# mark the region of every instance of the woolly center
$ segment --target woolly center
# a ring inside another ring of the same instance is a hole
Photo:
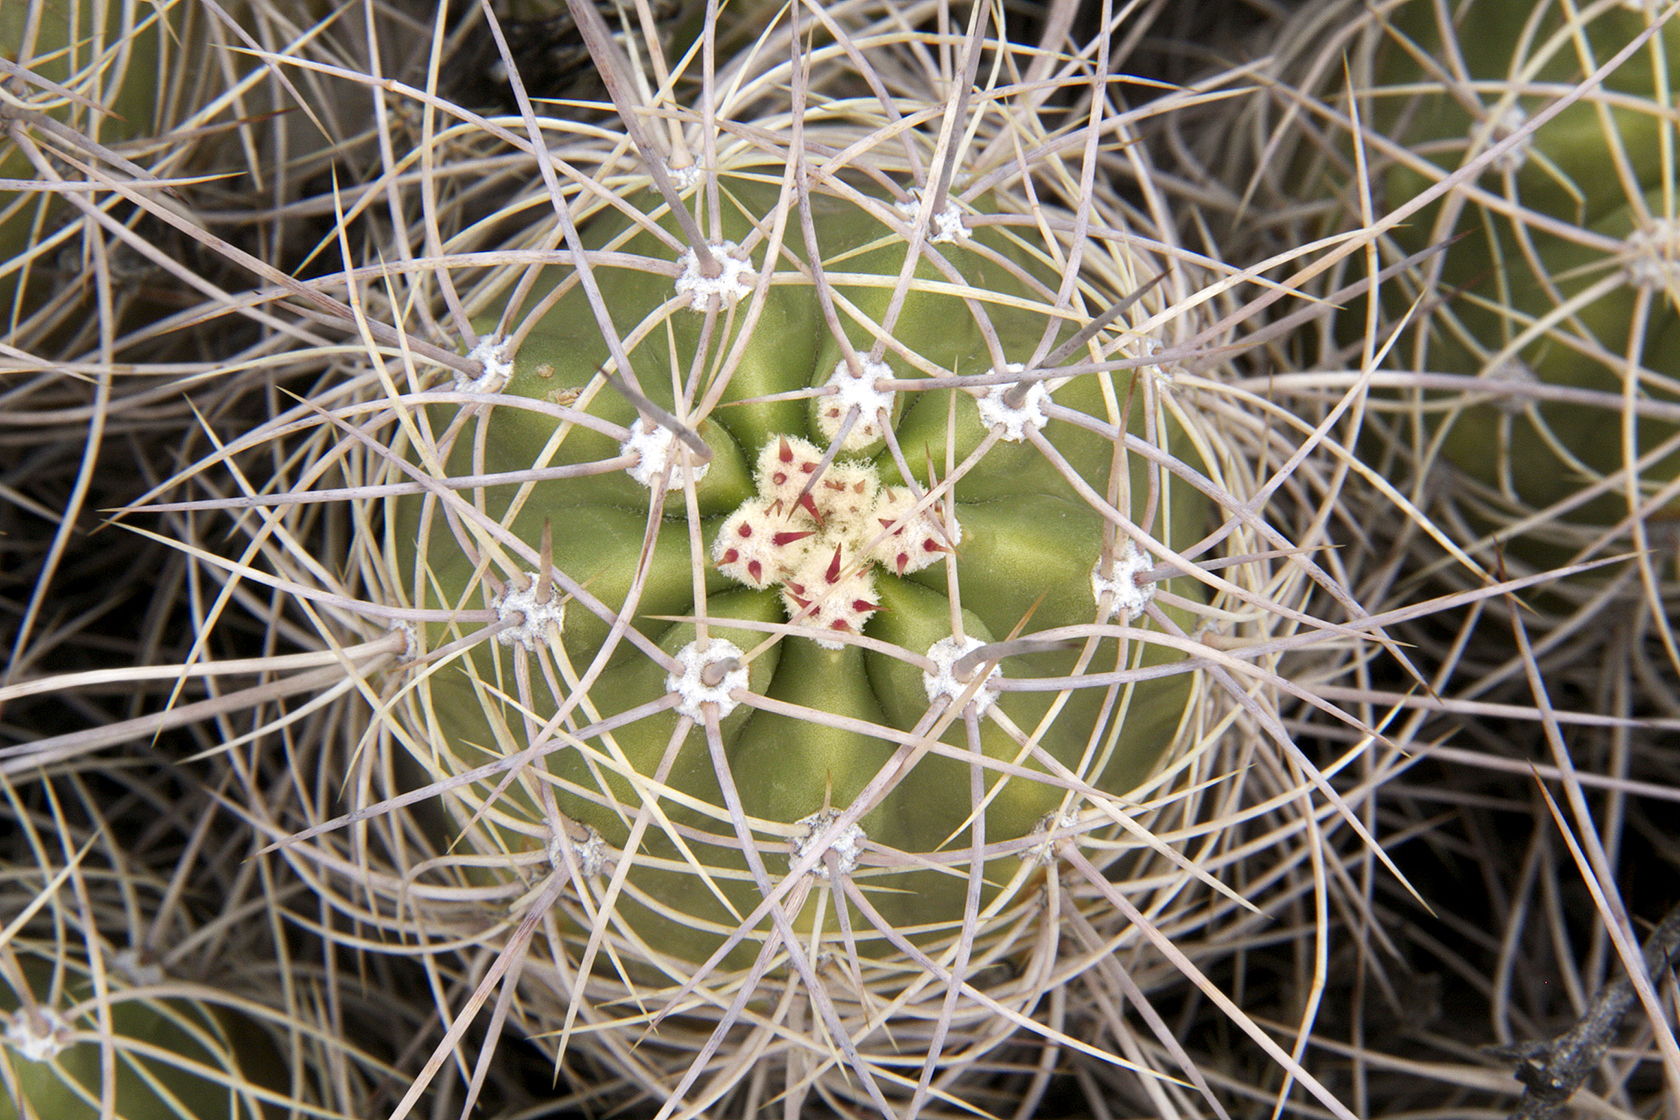
[[[907,488],[882,485],[876,465],[865,461],[836,461],[822,467],[823,453],[812,443],[794,436],[777,436],[761,449],[755,471],[756,493],[725,520],[714,543],[713,561],[724,575],[755,589],[778,587],[790,621],[811,628],[819,645],[836,650],[842,643],[832,635],[861,632],[866,619],[879,608],[874,581],[877,564],[899,576],[926,568],[944,556],[960,537],[960,528]]]

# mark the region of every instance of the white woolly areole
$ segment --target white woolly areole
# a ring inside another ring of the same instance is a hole
[[[678,439],[675,433],[664,427],[639,418],[630,426],[628,438],[620,445],[621,454],[636,456],[636,462],[624,469],[631,478],[649,489],[670,470],[669,486],[675,490],[690,482],[698,483],[709,471],[709,462],[687,467],[679,462]]]
[[[933,672],[924,673],[924,687],[930,702],[943,698],[953,703],[958,702],[973,683],[972,679],[958,680],[954,669],[955,663],[969,653],[985,644],[972,637],[957,638],[953,636],[936,641],[926,653],[934,666]],[[996,691],[991,682],[1002,675],[1001,666],[994,665],[979,688],[975,689],[969,700],[976,715],[984,714],[996,700]]]
[[[1534,398],[1519,392],[1504,392],[1502,386],[1518,386],[1539,384],[1540,379],[1526,363],[1515,357],[1510,357],[1484,370],[1478,380],[1490,384],[1490,390],[1501,394],[1493,404],[1503,411],[1514,414],[1524,412],[1532,402]]]
[[[1491,143],[1498,143],[1510,138],[1521,130],[1529,118],[1529,114],[1519,105],[1513,103],[1504,107],[1491,122],[1489,135]],[[1533,132],[1517,142],[1513,147],[1491,161],[1490,166],[1499,171],[1512,172],[1519,171],[1528,160],[1532,146]]]
[[[403,639],[403,646],[397,655],[397,660],[400,664],[414,660],[420,654],[421,650],[419,630],[413,623],[402,621],[392,626],[392,633],[401,635]]]
[[[1155,595],[1156,584],[1142,581],[1138,578],[1154,566],[1151,558],[1136,547],[1133,542],[1127,541],[1118,556],[1105,563],[1101,558],[1092,571],[1091,581],[1094,599],[1101,605],[1105,594],[1111,596],[1106,617],[1116,612],[1131,614],[1142,610]]]
[[[675,283],[677,294],[688,297],[691,309],[703,312],[712,307],[714,297],[719,307],[730,307],[752,291],[753,266],[734,242],[726,241],[708,246],[720,270],[716,277],[704,276],[698,254],[692,248],[684,250],[677,260],[682,269]]]
[[[526,573],[529,584],[524,590],[511,585],[492,604],[499,622],[512,624],[497,633],[497,639],[504,646],[520,645],[531,651],[548,642],[551,624],[555,633],[564,632],[564,602],[550,587],[548,601],[538,601],[539,578],[537,572]]]
[[[147,959],[140,949],[133,947],[128,947],[112,953],[110,961],[112,969],[134,986],[147,986],[159,984],[165,979],[165,973],[160,964]]]
[[[8,1018],[3,1040],[26,1060],[41,1062],[53,1060],[70,1045],[71,1027],[58,1013],[48,1008],[40,1007],[33,1010],[20,1009]]]
[[[703,704],[716,703],[718,719],[728,715],[739,703],[729,694],[734,690],[747,687],[749,679],[747,668],[741,662],[742,650],[726,640],[712,638],[702,651],[697,642],[689,642],[675,655],[680,671],[667,675],[666,687],[678,696],[677,712],[697,722],[704,722]],[[718,684],[706,684],[709,669],[731,661],[735,664],[724,669]]]
[[[1160,383],[1171,384],[1175,379],[1179,367],[1169,368],[1156,362],[1136,367],[1138,374],[1148,377]],[[1123,346],[1121,352],[1130,357],[1147,357],[1152,358],[1166,351],[1167,347],[1160,339],[1151,337],[1145,340],[1140,348],[1133,346]]]
[[[1020,387],[1020,383],[1007,383],[990,386],[987,391],[977,402],[981,422],[990,430],[996,431],[1005,442],[1019,442],[1026,439],[1029,430],[1041,430],[1049,421],[1044,405],[1051,397],[1042,380],[1026,383],[1019,406],[1010,404],[1006,396]],[[1021,363],[1009,363],[1002,372],[1019,373],[1025,371]]]
[[[667,171],[671,178],[673,184],[679,192],[685,193],[695,187],[700,181],[702,172],[699,164],[691,164],[681,167],[677,167],[667,164]]]
[[[1057,850],[1061,845],[1075,842],[1072,838],[1058,833],[1065,833],[1077,827],[1079,820],[1076,813],[1070,811],[1061,814],[1051,813],[1042,818],[1034,828],[1033,835],[1043,839],[1022,853],[1022,859],[1027,862],[1046,864],[1053,862],[1058,858]]]
[[[608,850],[605,842],[598,832],[588,826],[582,826],[585,833],[584,839],[571,841],[571,848],[580,874],[583,878],[596,879],[606,872],[608,861]],[[567,870],[562,830],[554,829],[545,850],[551,866],[557,873]]]
[[[855,869],[859,861],[862,845],[868,840],[865,832],[854,822],[841,831],[824,850],[824,854],[833,853],[836,857],[836,870],[843,876],[849,876]],[[793,823],[805,827],[804,833],[793,842],[789,858],[790,867],[795,866],[813,851],[816,841],[841,814],[833,809],[825,809]],[[811,874],[826,880],[832,878],[825,858],[820,860],[811,870]]]
[[[884,362],[865,358],[860,362],[861,376],[854,376],[846,360],[839,362],[825,386],[833,390],[819,408],[818,424],[825,438],[832,443],[844,423],[847,413],[855,407],[858,415],[841,446],[842,451],[860,449],[882,438],[882,417],[890,417],[893,404],[894,392],[876,388],[876,380],[891,377],[890,367]]]
[[[1624,276],[1627,282],[1637,287],[1657,289],[1680,287],[1680,219],[1660,218],[1629,235],[1625,242]]]
[[[469,351],[466,357],[481,364],[482,371],[477,378],[469,378],[458,370],[454,377],[455,387],[459,390],[488,393],[499,392],[513,373],[514,366],[507,353],[507,340],[485,336]]]
[[[930,240],[935,243],[952,243],[968,240],[973,233],[964,223],[962,210],[956,202],[948,199],[945,206],[932,216]],[[895,203],[895,207],[902,216],[913,221],[921,208],[921,195],[919,190],[911,189],[908,199]]]

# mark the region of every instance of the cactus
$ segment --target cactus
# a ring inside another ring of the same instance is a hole
[[[76,181],[78,173],[64,158],[88,160],[95,145],[117,146],[125,140],[154,134],[159,76],[171,62],[167,41],[180,29],[164,27],[186,8],[176,3],[137,5],[75,0],[19,0],[0,9],[0,58],[18,66],[0,73],[13,103],[0,109],[0,179]],[[54,192],[19,190],[0,198],[0,316],[14,324],[62,283],[29,275],[44,255],[63,245],[62,216],[67,203]]]
[[[1673,299],[1680,235],[1672,195],[1674,130],[1668,93],[1680,73],[1680,24],[1653,5],[1396,1],[1373,5],[1313,4],[1285,34],[1280,69],[1316,96],[1329,97],[1344,72],[1326,63],[1346,50],[1350,83],[1337,108],[1273,143],[1300,172],[1314,150],[1319,174],[1303,173],[1288,190],[1299,199],[1323,190],[1348,217],[1358,213],[1360,181],[1369,182],[1375,217],[1399,210],[1383,241],[1394,259],[1440,248],[1382,286],[1384,316],[1401,335],[1382,365],[1426,373],[1392,435],[1420,485],[1446,462],[1457,470],[1440,479],[1468,529],[1499,538],[1511,558],[1531,571],[1557,567],[1575,558],[1672,545],[1680,475],[1680,374],[1674,344],[1680,325]],[[1361,316],[1347,314],[1339,335],[1350,351],[1359,350]]]
[[[238,928],[223,915],[204,920],[192,912],[202,892],[237,914],[247,891],[236,868],[200,856],[220,846],[205,836],[216,817],[200,794],[152,771],[123,774],[113,766],[105,774],[37,773],[7,786],[0,808],[0,911],[8,919],[0,943],[0,1118],[119,1118],[123,1120],[257,1120],[287,1101],[287,1063],[262,1021],[284,1017],[260,1003],[273,979],[261,958],[240,953],[263,934]]]
[[[474,846],[528,847],[568,827],[635,857],[614,914],[639,936],[699,963],[728,937],[761,888],[739,846],[769,844],[798,861],[835,812],[859,805],[824,843],[864,843],[921,867],[873,869],[864,877],[875,911],[899,927],[946,933],[1017,877],[997,865],[977,904],[948,866],[964,834],[1018,846],[1045,817],[1078,807],[1077,783],[1117,796],[1138,787],[1175,740],[1195,692],[1182,671],[1118,689],[1078,685],[1080,674],[1147,671],[1184,655],[1150,641],[1149,630],[1196,627],[1186,605],[1154,623],[1141,609],[1161,584],[1189,603],[1203,597],[1195,581],[1153,575],[1163,553],[1187,549],[1209,529],[1206,497],[1140,454],[1116,455],[1117,433],[1127,429],[1170,462],[1189,453],[1154,385],[1130,370],[1016,380],[1039,347],[1065,342],[1092,311],[1055,303],[1053,263],[1069,249],[1026,228],[1020,201],[983,195],[969,214],[1002,221],[971,232],[955,208],[891,310],[916,226],[917,201],[852,194],[838,180],[797,202],[749,167],[714,176],[723,214],[695,216],[715,233],[720,276],[706,280],[691,248],[672,255],[678,223],[640,218],[627,235],[617,210],[583,222],[585,244],[616,255],[590,271],[628,363],[620,366],[570,267],[536,273],[526,301],[483,320],[487,331],[519,334],[499,398],[430,414],[448,477],[555,470],[573,478],[484,489],[476,531],[445,501],[408,499],[392,519],[400,561],[425,609],[471,612],[423,632],[424,650],[472,640],[466,664],[440,665],[417,698],[468,769],[592,722],[624,725],[555,753],[504,793],[487,781],[461,802],[464,825],[481,804],[516,820],[525,839],[479,837]],[[781,244],[779,265],[756,292],[768,252],[751,236],[781,216],[811,225],[811,245]],[[943,714],[940,742],[1027,770],[981,772],[982,807],[961,753],[910,760]],[[617,767],[648,777],[669,769],[672,743],[712,761],[682,759],[655,797],[609,778]],[[1138,339],[1119,326],[1079,357],[1100,362]],[[1115,276],[1139,287],[1153,262],[1118,257]],[[864,952],[889,948],[856,911],[852,931]],[[655,407],[642,409],[607,384],[634,380]],[[1045,691],[1009,692],[1008,679],[1077,682]],[[1135,619],[1136,636],[1099,629],[1113,615]],[[706,462],[656,416],[699,436]],[[496,563],[535,546],[539,564]],[[648,194],[628,195],[638,213],[659,213]],[[826,301],[849,328],[835,334],[823,316]],[[589,687],[552,684],[588,672]],[[816,921],[812,898],[794,928]],[[762,825],[727,827],[734,813]],[[859,797],[890,774],[891,788]],[[741,704],[736,689],[770,701]]]
[[[1139,921],[1110,879],[1148,884],[1190,873],[1184,857],[1133,819],[1183,810],[1237,692],[1265,727],[1277,677],[1262,671],[1252,693],[1209,665],[1201,634],[1238,616],[1275,619],[1256,537],[1227,525],[1252,482],[1236,445],[1250,421],[1198,393],[1174,343],[1205,327],[1194,265],[1151,211],[1126,204],[1098,166],[1063,154],[1127,143],[1125,117],[1098,115],[1065,135],[1013,132],[1044,114],[1045,88],[992,83],[953,101],[927,85],[873,93],[855,83],[855,49],[892,74],[892,19],[773,36],[711,80],[723,129],[677,100],[639,106],[621,73],[622,134],[569,136],[564,170],[449,245],[499,264],[460,287],[452,320],[470,328],[445,379],[380,373],[374,425],[346,449],[345,475],[383,494],[360,565],[410,640],[378,737],[407,786],[355,814],[423,804],[446,888],[532,906],[477,998],[516,960],[526,1026],[681,1115],[814,1091],[870,1112],[926,1112],[992,1077],[986,1056],[1028,1028],[1049,975],[1075,974],[1108,951],[1045,941],[1036,924],[1059,861],[1072,859],[1066,904],[1099,932]],[[961,57],[983,69],[1031,63],[996,30],[966,43]],[[737,1088],[739,1070],[774,1053],[779,1089]],[[786,72],[775,53],[809,32],[819,40]],[[418,904],[413,923],[453,926],[442,902]]]
[[[1265,389],[1281,407],[1343,442],[1360,483],[1343,490],[1337,505],[1362,528],[1337,562],[1366,601],[1399,602],[1418,616],[1393,630],[1432,677],[1428,697],[1396,695],[1394,738],[1433,756],[1410,809],[1440,851],[1464,836],[1465,868],[1494,885],[1487,900],[1469,897],[1456,871],[1432,885],[1426,869],[1410,885],[1464,935],[1399,951],[1465,981],[1424,1032],[1379,1040],[1379,1014],[1355,1018],[1349,1057],[1369,1070],[1404,1070],[1402,1086],[1367,1082],[1372,1115],[1545,1112],[1544,1099],[1622,1091],[1619,1071],[1578,1045],[1584,1037],[1672,1037],[1665,1011],[1607,1021],[1597,1005],[1568,1031],[1580,1009],[1555,1005],[1516,1065],[1524,1099],[1460,1089],[1417,1070],[1452,1051],[1457,1085],[1482,1036],[1514,1034],[1505,1009],[1567,984],[1582,951],[1532,953],[1524,942],[1578,927],[1582,942],[1600,946],[1663,921],[1670,894],[1642,895],[1636,870],[1655,856],[1622,848],[1639,830],[1610,825],[1587,791],[1595,783],[1645,780],[1666,789],[1675,694],[1677,584],[1671,551],[1676,459],[1672,210],[1675,17],[1671,4],[1395,0],[1308,0],[1269,42],[1262,90],[1185,143],[1198,184],[1256,239],[1250,258],[1295,268],[1278,286],[1303,298],[1282,307],[1279,350],[1289,355]],[[1566,886],[1537,867],[1575,847],[1574,829],[1614,833],[1616,856],[1567,874],[1623,909],[1608,923],[1595,905],[1561,902],[1543,930],[1532,919],[1537,899]],[[1612,814],[1668,811],[1618,792]],[[1408,1009],[1427,1002],[1427,989],[1397,982]],[[1519,790],[1502,776],[1518,768],[1544,777]],[[1402,782],[1382,792],[1389,812],[1408,798]],[[1520,848],[1532,862],[1512,877],[1509,853]],[[1640,1060],[1673,1066],[1652,1047]]]
[[[1408,600],[1386,534],[1498,526],[1485,480],[1439,501],[1416,468],[1472,424],[1490,387],[1539,416],[1578,389],[1391,368],[1421,338],[1441,365],[1496,305],[1452,286],[1460,243],[1384,277],[1378,331],[1352,371],[1234,359],[1254,307],[1326,275],[1320,253],[1388,260],[1428,246],[1381,213],[1440,187],[1410,224],[1444,231],[1491,199],[1444,180],[1465,123],[1416,115],[1440,89],[1355,56],[1359,107],[1380,210],[1332,244],[1299,239],[1246,255],[1206,235],[1215,190],[1159,163],[1229,136],[1173,131],[1197,100],[1220,114],[1291,91],[1240,70],[1184,90],[1125,75],[1150,56],[1175,80],[1216,50],[1209,5],[825,3],[443,5],[295,5],[173,3],[221,30],[205,57],[240,90],[171,83],[173,130],[86,172],[72,199],[127,208],[81,224],[102,294],[108,236],[176,269],[169,313],[123,300],[9,335],[22,384],[3,406],[8,518],[58,524],[24,543],[0,601],[11,657],[0,680],[0,837],[4,922],[0,1079],[13,1090],[63,1034],[38,1004],[101,1036],[59,1054],[196,1074],[245,1052],[224,1008],[258,1022],[289,1057],[285,1087],[219,1068],[208,1083],[267,1115],[547,1115],[579,1106],[674,1115],[1029,1115],[1039,1110],[1189,1116],[1509,1111],[1473,1015],[1385,1023],[1369,991],[1415,989],[1402,963],[1370,985],[1368,947],[1465,977],[1516,1038],[1634,954],[1612,875],[1652,849],[1586,851],[1598,913],[1576,925],[1542,798],[1518,879],[1499,875],[1516,799],[1491,768],[1536,773],[1522,724],[1544,729],[1582,839],[1663,779],[1655,725],[1636,726],[1642,634],[1578,613],[1571,627],[1614,631],[1590,715],[1545,660],[1575,653],[1555,629],[1536,654],[1516,613],[1491,656]],[[109,848],[132,816],[82,828],[44,807],[85,776],[97,802],[168,805],[178,791],[123,782],[162,754],[185,758],[238,821],[173,809],[193,838],[146,869]],[[1269,170],[1353,184],[1354,119],[1309,95],[1293,105],[1321,134]],[[1653,1028],[1616,1050],[1606,1107],[1648,1112],[1658,1055]],[[177,550],[166,572],[79,522],[179,470],[118,520]],[[1396,37],[1475,32],[1471,4],[1377,4]],[[1624,502],[1545,530],[1572,552],[1618,548]],[[1429,687],[1398,686],[1369,653],[1401,624]],[[1450,599],[1484,620],[1536,577]],[[155,599],[157,624],[110,624],[116,591]],[[1453,712],[1478,717],[1476,752],[1436,742]],[[1659,400],[1627,411],[1638,440],[1667,438]],[[1414,292],[1423,329],[1375,361]],[[589,74],[528,73],[582,44]],[[1367,342],[1352,315],[1329,331],[1344,358]],[[194,242],[195,255],[145,243],[155,221]],[[1417,911],[1420,894],[1465,936],[1442,940]],[[1554,970],[1548,956],[1590,927],[1588,952]],[[534,52],[509,39],[533,20],[552,33]],[[1364,423],[1382,460],[1361,460],[1347,434]],[[1384,490],[1373,507],[1340,488],[1349,475]],[[162,976],[117,945],[165,948]],[[1440,68],[1482,65],[1440,36]],[[1322,205],[1345,230],[1357,190]],[[219,159],[180,157],[226,129]],[[1486,876],[1486,898],[1463,899],[1461,872]],[[1575,501],[1524,490],[1529,514]],[[94,454],[114,432],[139,454]],[[1610,84],[1615,121],[1637,89]]]
[[[277,1056],[269,1043],[247,1039],[242,1057],[227,1024],[209,1012],[204,1001],[123,993],[97,997],[85,960],[22,951],[15,955],[23,986],[0,995],[0,1015],[5,1021],[3,1070],[9,1090],[0,1102],[0,1116],[98,1117],[108,1087],[114,1115],[125,1120],[163,1120],[167,1118],[254,1117],[261,1116],[259,1070],[274,1068]],[[102,1072],[105,1060],[111,1060],[112,1075]],[[109,1031],[109,1050],[101,1041]]]

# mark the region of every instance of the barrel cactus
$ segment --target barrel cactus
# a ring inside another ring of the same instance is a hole
[[[930,1110],[991,1068],[985,1055],[1032,1024],[1049,976],[1083,972],[1088,953],[1041,932],[1044,910],[1070,904],[1100,931],[1127,924],[1113,882],[1192,873],[1137,815],[1180,803],[1234,701],[1207,676],[1202,632],[1243,609],[1210,548],[1251,482],[1218,408],[1201,406],[1173,346],[1208,323],[1195,269],[1154,214],[1125,202],[1093,156],[1128,137],[1124,116],[1097,113],[1063,135],[1039,130],[1047,89],[1004,83],[859,87],[854,50],[874,52],[872,74],[910,65],[890,21],[830,42],[825,29],[789,31],[707,85],[723,99],[702,113],[677,98],[646,106],[620,88],[625,135],[572,137],[565,170],[504,210],[487,245],[488,224],[449,246],[497,263],[459,291],[463,360],[440,381],[417,372],[347,472],[387,495],[367,517],[389,606],[410,620],[407,668],[393,680],[387,741],[411,776],[396,802],[419,805],[462,890],[543,901],[546,946],[518,949],[521,1011],[538,1035],[590,1056],[677,1115],[813,1092],[869,1113]],[[1033,61],[988,33],[961,54],[984,72]],[[1083,843],[1093,850],[1063,903],[1051,869]],[[772,1089],[740,1076],[768,1055],[777,1059]],[[817,34],[819,46],[780,62],[796,35]]]
[[[253,940],[217,918],[192,913],[201,890],[236,912],[248,904],[237,870],[198,856],[212,813],[204,798],[152,772],[111,777],[36,771],[25,778],[7,778],[0,808],[0,910],[7,918],[0,936],[0,1117],[144,1120],[259,1120],[290,1100],[282,1051],[261,1022],[284,1017],[253,999],[252,975],[271,981],[260,956],[245,953]],[[176,805],[197,808],[195,817],[166,818]]]
[[[682,199],[712,241],[694,249],[654,194],[627,191],[618,205],[585,198],[578,217],[593,294],[571,264],[535,271],[481,322],[487,383],[427,415],[434,442],[409,451],[411,463],[436,457],[449,478],[507,477],[464,503],[417,495],[395,504],[391,539],[418,606],[454,614],[417,635],[427,651],[468,640],[468,651],[431,671],[413,697],[429,739],[445,741],[468,771],[527,750],[544,757],[458,792],[462,825],[481,813],[512,831],[470,830],[476,848],[541,847],[566,835],[630,854],[611,913],[615,928],[698,964],[731,940],[745,964],[779,928],[769,915],[746,919],[771,885],[760,844],[819,878],[858,868],[849,934],[864,954],[888,951],[898,929],[936,940],[1031,885],[1006,868],[1044,819],[1138,787],[1177,738],[1195,697],[1191,674],[1159,671],[1185,656],[1154,636],[1193,629],[1202,587],[1167,562],[1209,530],[1208,499],[1170,466],[1202,467],[1151,377],[1131,369],[1061,372],[1143,351],[1151,303],[1052,365],[1041,360],[1110,303],[1142,288],[1162,262],[1095,243],[1086,250],[1081,287],[1057,296],[1071,245],[1028,226],[1035,213],[999,190],[925,214],[917,196],[833,176],[797,196],[774,163],[748,157]],[[838,918],[810,896],[778,931],[839,937]],[[973,851],[996,845],[979,897],[970,898]],[[1144,610],[1158,589],[1169,591],[1159,620]],[[1073,213],[1036,211],[1071,232]]]
[[[204,1000],[122,990],[98,992],[85,959],[64,955],[52,943],[20,947],[12,958],[21,980],[9,982],[0,994],[0,1020],[5,1021],[0,1071],[8,1089],[0,1104],[0,1116],[96,1117],[107,1114],[129,1120],[224,1117],[235,1120],[262,1116],[264,1091],[258,1078],[276,1069],[277,1053],[261,1036],[237,1038],[230,1032],[231,1018],[215,1014]]]

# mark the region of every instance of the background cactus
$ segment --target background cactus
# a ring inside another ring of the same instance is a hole
[[[1431,374],[1402,381],[1407,408],[1381,407],[1376,424],[1391,433],[1394,474],[1429,487],[1422,504],[1477,535],[1486,534],[1527,570],[1555,568],[1572,559],[1650,548],[1646,585],[1669,583],[1676,457],[1676,368],[1673,363],[1675,222],[1670,201],[1672,125],[1666,112],[1680,32],[1648,5],[1618,3],[1518,5],[1400,1],[1372,6],[1313,4],[1285,31],[1285,72],[1323,101],[1296,102],[1299,125],[1271,138],[1269,147],[1296,182],[1267,184],[1300,199],[1331,199],[1330,226],[1380,219],[1382,264],[1419,257],[1381,286],[1380,331],[1369,344],[1380,368]],[[1338,319],[1342,358],[1358,362],[1365,341],[1359,314]]]
[[[0,1052],[0,1117],[41,1118],[115,1117],[124,1120],[228,1120],[361,1113],[372,1106],[390,1073],[375,1055],[384,1044],[368,1026],[396,1022],[350,990],[336,991],[324,962],[285,945],[286,909],[298,886],[254,854],[261,842],[215,805],[213,792],[182,771],[132,760],[126,766],[62,767],[5,783],[0,818]]]
[[[172,11],[178,16],[184,4],[138,5],[79,0],[49,3],[10,3],[0,13],[0,59],[7,65],[0,73],[11,99],[1,120],[10,121],[0,156],[0,178],[23,180],[75,181],[76,171],[63,165],[64,156],[87,156],[75,143],[115,145],[133,137],[155,134],[160,69],[168,64],[165,27]],[[36,306],[60,284],[37,275],[29,292],[23,282],[41,261],[63,251],[70,234],[63,219],[68,202],[50,192],[9,191],[0,206],[0,303],[9,324],[24,318],[18,299],[26,294]]]
[[[1377,795],[1373,811],[1431,821],[1423,851],[1388,848],[1410,883],[1456,931],[1450,939],[1398,926],[1398,1025],[1369,1003],[1347,1026],[1353,1060],[1378,1079],[1405,1067],[1404,1084],[1367,1085],[1392,1113],[1539,1108],[1537,1091],[1519,1105],[1500,1104],[1523,1090],[1471,1087],[1469,1070],[1507,1071],[1513,1058],[1478,1051],[1474,1038],[1536,1038],[1516,1063],[1530,1085],[1552,1076],[1560,1039],[1598,1005],[1547,995],[1575,982],[1586,992],[1645,979],[1646,963],[1614,947],[1652,938],[1676,898],[1671,846],[1644,846],[1642,820],[1669,812],[1676,586],[1666,535],[1673,380],[1661,334],[1673,317],[1672,292],[1628,282],[1641,222],[1661,227],[1671,212],[1653,185],[1673,180],[1667,86],[1675,13],[1642,4],[1352,3],[1303,3],[1256,52],[1264,94],[1246,97],[1239,75],[1210,75],[1209,85],[1231,89],[1217,120],[1165,122],[1180,173],[1210,200],[1203,217],[1274,289],[1268,373],[1247,383],[1331,444],[1350,475],[1337,507],[1364,512],[1332,564],[1362,601],[1409,605],[1389,630],[1432,681],[1427,697],[1376,665],[1367,683],[1393,701],[1393,740],[1425,744],[1418,768]],[[1597,1052],[1562,1080],[1575,1095],[1638,1110],[1646,1096]],[[1671,1016],[1645,1006],[1601,1037],[1637,1038],[1641,1068],[1673,1070]],[[1403,1056],[1450,1056],[1422,1081]],[[1431,1011],[1428,973],[1451,978]],[[1487,874],[1520,852],[1522,871]],[[1518,788],[1505,777],[1519,767],[1536,778]]]

